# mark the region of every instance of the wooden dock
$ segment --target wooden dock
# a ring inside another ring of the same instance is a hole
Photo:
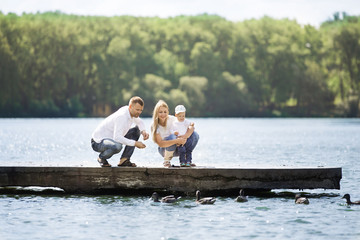
[[[203,192],[214,193],[221,195],[230,195],[237,194],[240,188],[256,190],[287,189],[340,189],[340,181],[342,177],[342,169],[338,167],[330,168],[321,167],[311,168],[288,168],[284,167],[274,168],[203,168],[199,167],[189,168],[185,168],[121,167],[102,168],[98,167],[17,167],[0,166],[0,192],[4,193],[10,187],[16,186],[23,187],[33,186],[42,187],[55,187],[63,189],[65,193],[104,194],[148,194],[154,191],[173,193],[179,193],[192,194],[198,189]]]

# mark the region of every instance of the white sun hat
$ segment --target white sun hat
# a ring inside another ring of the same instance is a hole
[[[175,114],[181,113],[182,112],[186,112],[186,108],[182,105],[179,105],[175,107]]]

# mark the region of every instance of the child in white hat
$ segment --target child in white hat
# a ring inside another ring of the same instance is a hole
[[[189,121],[190,120],[185,119],[186,112],[186,108],[182,105],[178,105],[175,109],[175,115],[177,119],[178,120],[175,120],[173,124],[173,128],[174,134],[178,137],[182,136],[187,132],[188,128],[192,128],[194,127],[194,123]],[[182,167],[186,167],[195,166],[195,164],[192,164],[192,138],[188,138],[185,144],[178,147],[180,166]]]

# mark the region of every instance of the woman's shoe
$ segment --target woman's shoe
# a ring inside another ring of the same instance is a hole
[[[163,166],[167,168],[170,168],[171,167],[171,163],[170,160],[164,160]]]

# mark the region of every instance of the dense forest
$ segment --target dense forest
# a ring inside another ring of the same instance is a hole
[[[303,26],[292,20],[266,17],[238,22],[233,22],[216,15],[181,16],[170,18],[120,16],[116,17],[77,16],[55,12],[15,15],[0,13],[0,117],[82,117],[105,116],[128,102],[129,98],[134,95],[141,96],[145,102],[143,116],[151,116],[154,105],[161,98],[169,104],[172,114],[175,104],[186,105],[188,117],[360,117],[360,17],[337,13],[318,28],[310,25]]]

